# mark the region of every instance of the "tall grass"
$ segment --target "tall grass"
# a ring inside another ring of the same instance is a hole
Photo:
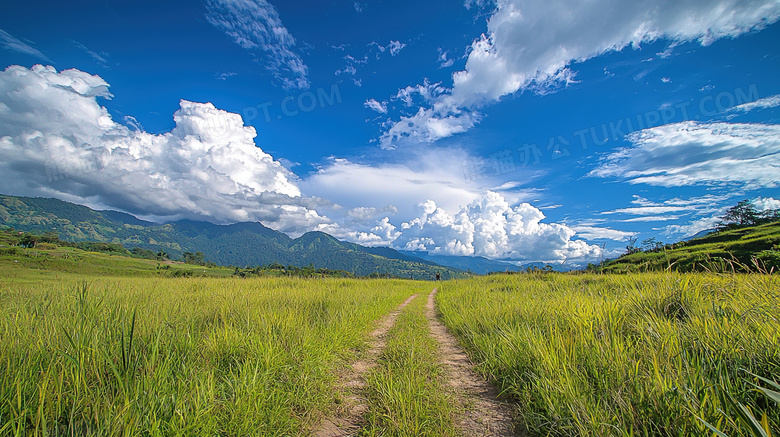
[[[303,434],[333,401],[334,370],[341,360],[350,360],[365,343],[364,338],[374,322],[415,292],[427,292],[428,284],[405,281],[365,281],[281,279],[234,280],[228,279],[155,279],[127,278],[66,284],[44,283],[38,286],[3,287],[0,291],[0,435],[170,435],[277,436]]]
[[[755,390],[756,376],[776,381],[780,378],[780,281],[776,275],[726,275],[641,274],[614,276],[576,276],[551,274],[499,276],[447,283],[439,294],[439,307],[446,325],[461,339],[482,373],[498,384],[504,393],[516,402],[522,423],[532,435],[574,436],[674,436],[713,435],[702,421],[708,422],[729,436],[748,435],[750,431],[739,423],[735,406],[725,401],[724,392],[751,410],[759,419],[766,412],[767,426],[777,432],[780,425],[780,407]]]
[[[421,293],[401,313],[389,333],[386,348],[380,358],[378,367],[369,374],[367,380],[369,404],[368,423],[362,435],[369,436],[406,437],[437,437],[452,436],[456,434],[452,420],[454,410],[452,400],[444,387],[444,375],[436,341],[431,336],[425,313],[426,293]]]

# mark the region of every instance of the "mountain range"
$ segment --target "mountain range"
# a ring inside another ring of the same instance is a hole
[[[185,220],[164,224],[145,221],[126,213],[114,211],[97,211],[87,207],[51,198],[35,198],[0,195],[0,224],[22,231],[35,233],[56,232],[63,241],[91,241],[121,244],[128,249],[136,247],[156,251],[163,250],[173,258],[179,258],[186,252],[202,252],[206,260],[218,264],[244,267],[264,265],[273,263],[348,271],[356,275],[365,276],[373,273],[388,274],[406,278],[431,279],[438,273],[445,279],[465,276],[464,270],[443,266],[430,259],[426,259],[385,247],[367,247],[339,240],[323,232],[309,232],[295,239],[256,222],[247,222],[224,225]]]

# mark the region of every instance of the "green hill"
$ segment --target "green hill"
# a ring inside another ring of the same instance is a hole
[[[445,279],[465,276],[463,272],[453,268],[439,266],[432,262],[404,255],[390,248],[371,248],[340,241],[323,232],[310,232],[295,239],[255,222],[221,225],[185,220],[162,225],[142,220],[128,214],[114,211],[96,211],[86,207],[54,199],[20,197],[0,195],[0,224],[22,231],[35,233],[56,232],[62,240],[71,242],[90,241],[120,244],[128,249],[136,247],[154,251],[163,250],[174,259],[180,259],[185,252],[203,252],[206,261],[226,266],[260,266],[274,263],[346,271],[359,276],[385,273],[405,278],[432,279],[438,271]]]
[[[780,271],[780,221],[765,224],[715,232],[699,238],[664,246],[663,248],[624,255],[617,259],[605,261],[603,265],[594,268],[605,273],[613,273],[669,270],[684,272],[699,271]]]

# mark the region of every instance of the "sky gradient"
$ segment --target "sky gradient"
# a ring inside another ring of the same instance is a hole
[[[743,199],[752,199],[759,208],[779,208],[780,127],[780,1],[725,0],[636,2],[603,0],[589,2],[508,0],[452,2],[206,0],[111,4],[89,1],[71,3],[32,1],[0,6],[0,141],[0,190],[3,194],[54,197],[100,209],[120,210],[161,223],[185,218],[220,223],[255,220],[294,236],[316,229],[359,244],[524,262],[541,261],[577,266],[621,254],[630,238],[675,241],[712,227],[725,209]]]

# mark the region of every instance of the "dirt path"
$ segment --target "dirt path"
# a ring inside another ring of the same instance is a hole
[[[438,342],[442,359],[449,382],[456,396],[457,401],[465,413],[455,421],[463,435],[468,437],[485,436],[515,436],[512,424],[513,412],[511,406],[497,400],[498,391],[473,371],[473,366],[465,352],[461,349],[457,340],[436,317],[435,296],[438,290],[434,289],[429,295],[426,310],[426,316],[429,322],[432,337]]]
[[[393,326],[398,315],[417,296],[416,294],[410,297],[395,310],[380,320],[378,327],[369,334],[369,347],[364,357],[355,363],[340,376],[337,388],[341,393],[344,402],[331,417],[325,418],[320,425],[311,435],[317,437],[345,437],[354,435],[360,430],[363,423],[363,416],[368,408],[368,403],[362,393],[366,387],[365,376],[368,371],[377,365],[377,359],[386,346],[387,334]]]

